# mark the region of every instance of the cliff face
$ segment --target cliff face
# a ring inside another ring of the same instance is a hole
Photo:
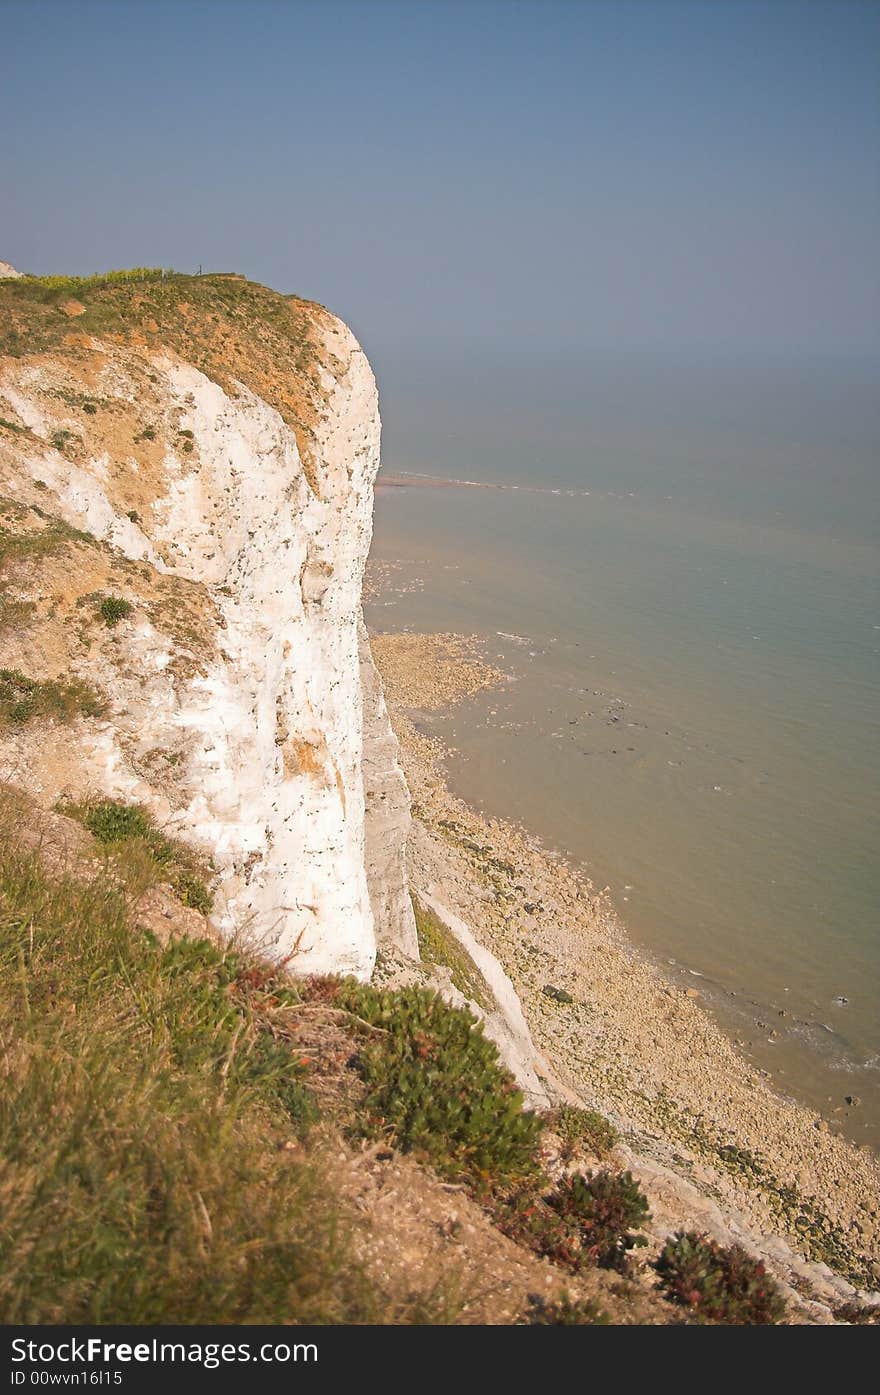
[[[360,617],[361,580],[369,544],[380,429],[375,381],[365,356],[349,330],[319,306],[278,296],[233,278],[209,277],[42,289],[22,280],[2,289],[12,355],[0,361],[1,665],[41,684],[86,684],[94,695],[64,727],[55,716],[0,723],[0,774],[51,807],[60,799],[107,797],[144,806],[163,830],[212,858],[216,874],[212,919],[224,935],[242,937],[301,972],[372,972],[378,933],[409,949],[415,938],[403,863],[409,802]],[[365,819],[364,769],[368,772],[371,812]],[[364,672],[366,680],[368,746],[364,752]]]

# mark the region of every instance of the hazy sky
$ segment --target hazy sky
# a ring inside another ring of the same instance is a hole
[[[330,0],[316,4],[293,0],[91,0],[0,0],[0,256],[27,270],[85,272],[133,264],[231,270],[323,301],[349,320],[368,345],[440,345],[459,340],[544,347],[861,351],[880,348],[880,5],[869,0],[530,0]]]

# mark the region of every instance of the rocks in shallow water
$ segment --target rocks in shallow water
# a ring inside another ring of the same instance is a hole
[[[857,1107],[862,1103],[858,1096],[851,1094],[847,1094],[845,1097],[845,1103],[851,1107]]]
[[[574,1002],[574,998],[567,990],[555,986],[551,984],[545,984],[542,990],[544,995],[560,1003],[566,1004],[570,1004]]]

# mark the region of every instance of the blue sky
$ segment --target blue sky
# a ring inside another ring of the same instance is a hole
[[[455,344],[630,350],[856,353],[880,349],[880,6],[868,0],[558,0],[475,0],[155,1],[0,0],[0,256],[28,270],[85,272],[134,263],[237,270],[273,286],[317,298],[347,318],[367,342],[399,347]]]

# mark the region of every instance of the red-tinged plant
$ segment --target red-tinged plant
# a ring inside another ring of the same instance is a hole
[[[706,1236],[690,1232],[679,1232],[667,1242],[656,1264],[662,1287],[668,1298],[690,1308],[699,1318],[723,1324],[776,1324],[784,1320],[786,1308],[781,1292],[762,1262],[754,1259],[739,1245],[724,1247]]]

